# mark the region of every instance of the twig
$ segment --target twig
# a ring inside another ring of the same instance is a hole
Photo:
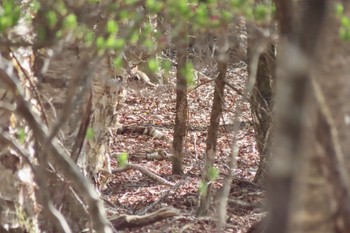
[[[214,81],[214,79],[209,79],[211,80],[207,80],[202,82],[193,88],[188,92],[190,92],[194,91],[203,85],[205,85],[209,83]]]
[[[236,92],[238,94],[243,97],[248,101],[249,101],[247,97],[246,99],[246,97],[243,93],[243,92],[239,90],[231,84],[226,80],[223,82],[225,82],[225,86],[226,85]]]

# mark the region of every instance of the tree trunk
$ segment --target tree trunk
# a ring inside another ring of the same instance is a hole
[[[34,48],[35,59],[34,64],[34,74],[38,79],[37,87],[43,103],[42,108],[43,117],[46,121],[52,139],[58,139],[68,155],[74,162],[78,163],[83,173],[90,178],[99,186],[104,186],[111,172],[109,160],[109,128],[114,126],[116,122],[115,111],[115,106],[118,96],[118,87],[114,82],[114,75],[111,69],[109,58],[93,57],[94,49],[87,49],[77,41],[72,41],[61,45],[60,49],[54,50],[54,55],[49,58],[45,52],[51,48],[40,49]],[[44,157],[39,161],[41,166],[47,168],[42,171],[47,179],[47,188],[49,192],[49,198],[55,207],[60,210],[74,233],[92,227],[91,213],[86,210],[87,204],[80,193],[75,193],[68,181],[59,177]],[[42,229],[48,232],[59,232],[62,231],[49,222],[43,214],[41,221]],[[87,140],[86,133],[89,126],[92,132]],[[98,178],[100,174],[104,175],[105,179]],[[44,19],[38,18],[36,21],[40,22]],[[41,145],[41,149],[45,150],[45,145]],[[38,190],[38,195],[41,195],[42,190]],[[84,9],[84,12],[92,9]],[[83,182],[89,182],[88,178]]]
[[[183,29],[178,38],[176,55],[177,59],[176,87],[176,112],[174,133],[173,146],[172,169],[173,174],[183,174],[183,151],[184,143],[187,131],[187,116],[188,112],[187,91],[187,86],[188,86],[186,78],[187,54],[187,49],[188,45],[187,38],[187,29]]]
[[[207,214],[210,202],[211,196],[211,182],[214,177],[210,177],[209,170],[214,168],[214,164],[216,152],[217,139],[218,135],[218,129],[223,109],[224,99],[224,91],[228,60],[227,53],[228,42],[226,37],[220,34],[221,38],[220,37],[221,45],[220,42],[218,48],[217,63],[218,75],[215,80],[214,92],[214,96],[212,108],[211,112],[210,123],[208,130],[208,135],[206,143],[206,151],[203,174],[201,183],[207,187],[200,193],[200,197],[199,206],[197,212],[197,216],[202,216]]]
[[[0,49],[1,62],[0,67],[0,148],[0,178],[1,182],[0,189],[0,232],[39,232],[38,216],[39,210],[39,206],[35,192],[36,186],[33,177],[33,172],[24,157],[26,157],[32,163],[33,154],[29,152],[34,150],[34,146],[30,138],[30,132],[26,131],[27,126],[18,115],[14,111],[15,107],[15,96],[19,94],[14,92],[6,84],[4,80],[12,68],[14,68],[8,51],[3,51]],[[21,127],[26,135],[23,142],[19,145],[18,135]],[[24,155],[16,148],[21,148],[25,153]],[[13,72],[17,74],[16,70]]]
[[[330,213],[328,208],[326,195],[327,189],[319,166],[317,166],[315,154],[315,125],[313,120],[316,116],[316,109],[312,92],[312,76],[311,67],[318,67],[319,63],[316,59],[317,49],[320,44],[323,28],[327,12],[327,1],[311,0],[302,2],[301,21],[297,24],[298,15],[293,13],[293,1],[276,1],[279,22],[281,34],[279,56],[279,68],[277,72],[276,107],[276,128],[274,146],[269,183],[269,199],[270,211],[265,232],[273,233],[296,232],[331,232],[328,226],[319,223],[315,225],[313,220],[327,219]],[[314,215],[308,215],[309,210]]]
[[[260,30],[257,30],[257,25],[247,25],[248,37],[248,45],[247,49],[248,59],[248,77],[250,77],[253,69],[256,69],[256,74],[254,86],[251,95],[250,101],[253,124],[255,132],[255,137],[260,158],[257,171],[254,178],[253,182],[263,186],[265,185],[267,176],[267,164],[271,153],[272,127],[272,112],[274,99],[275,85],[276,60],[275,53],[276,49],[275,42],[271,41],[266,44],[265,40],[273,40],[270,38],[264,38]],[[266,25],[265,30],[269,30],[272,35],[275,25],[275,20]],[[252,67],[253,57],[259,55],[258,60],[257,67]],[[264,45],[262,54],[254,54],[259,52],[256,48],[260,44]],[[273,4],[269,1],[261,1],[267,4]]]
[[[260,155],[260,160],[257,172],[254,178],[254,182],[258,184],[263,186],[266,182],[267,172],[267,164],[270,156],[271,150],[272,115],[273,101],[273,90],[275,71],[275,53],[274,55],[275,47],[273,44],[270,44],[266,50],[260,55],[258,64],[257,71],[255,86],[252,93],[251,100],[251,108],[255,132],[255,136],[258,150]]]
[[[110,171],[109,166],[109,136],[108,127],[113,126],[115,100],[118,95],[114,86],[106,79],[94,78],[91,92],[91,79],[90,75],[95,75],[93,70],[95,63],[87,64],[91,59],[86,52],[74,50],[66,47],[51,60],[46,70],[42,70],[41,63],[46,62],[42,54],[36,53],[35,60],[35,75],[39,77],[38,90],[43,101],[43,113],[48,121],[48,127],[51,133],[57,129],[58,138],[73,160],[79,163],[83,171],[87,171],[96,182],[98,182],[97,175],[105,171]],[[45,176],[52,180],[48,184],[52,200],[55,205],[60,207],[73,231],[78,231],[87,227],[90,221],[89,216],[84,208],[77,199],[74,193],[71,192],[69,186],[55,175],[49,172]],[[100,64],[100,77],[112,77],[105,64]],[[93,132],[93,137],[86,141],[86,132],[89,125]],[[58,229],[50,228],[48,225],[47,231],[58,231]],[[40,165],[45,166],[46,162],[42,160]]]
[[[333,1],[328,0],[329,7],[322,39],[317,58],[321,65],[315,71],[315,76],[313,85],[316,99],[319,107],[317,120],[316,135],[316,143],[314,157],[318,160],[310,166],[313,167],[318,165],[320,171],[318,175],[323,177],[324,183],[314,183],[315,179],[313,176],[308,183],[308,188],[314,190],[314,196],[307,199],[310,203],[304,212],[310,216],[315,216],[315,212],[319,209],[324,209],[324,215],[317,213],[318,218],[313,218],[309,221],[304,222],[302,230],[307,228],[306,232],[320,232],[318,228],[324,227],[323,232],[335,232],[344,233],[349,232],[350,226],[350,182],[349,177],[350,146],[349,141],[350,137],[348,116],[350,112],[350,107],[347,101],[350,97],[349,83],[350,61],[349,45],[347,41],[342,41],[339,36],[339,26],[338,19],[333,14]],[[345,14],[349,17],[349,3],[344,1]],[[313,229],[307,229],[311,225],[320,226]],[[325,225],[324,220],[327,215],[329,219]],[[309,206],[315,206],[319,208],[312,208]]]

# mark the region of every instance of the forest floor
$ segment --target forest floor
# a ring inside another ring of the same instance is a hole
[[[209,77],[214,77],[215,73],[204,68],[197,78],[197,87],[189,91],[188,98],[189,110],[188,114],[189,126],[184,149],[184,175],[173,175],[171,171],[171,163],[170,159],[155,160],[147,159],[147,155],[162,153],[171,156],[172,144],[172,136],[175,118],[175,78],[171,78],[168,86],[146,87],[139,91],[129,91],[124,107],[119,111],[120,116],[119,121],[123,126],[139,126],[152,127],[164,134],[167,139],[158,139],[145,135],[133,133],[121,134],[114,133],[111,145],[114,153],[128,152],[130,163],[140,165],[161,177],[177,185],[173,187],[162,184],[154,180],[137,170],[131,169],[114,174],[106,190],[102,191],[102,195],[105,200],[109,215],[127,214],[131,215],[154,211],[167,206],[178,209],[180,214],[146,226],[124,230],[119,232],[215,232],[215,223],[216,215],[215,204],[211,205],[209,216],[205,217],[195,217],[196,210],[198,203],[198,189],[202,173],[206,144],[207,132],[210,116],[214,86],[214,82]],[[214,193],[220,188],[229,171],[229,163],[233,145],[233,124],[238,101],[243,101],[243,110],[239,119],[240,129],[237,136],[239,149],[236,167],[234,171],[235,179],[231,187],[227,214],[228,218],[226,232],[245,232],[254,223],[261,219],[265,212],[263,206],[264,190],[251,182],[256,171],[259,160],[259,156],[256,148],[249,103],[244,98],[229,87],[226,87],[224,111],[220,124],[215,165],[220,171],[219,177],[214,183]],[[246,67],[240,63],[229,68],[227,81],[239,90],[244,90],[247,77]],[[117,167],[116,159],[112,159],[113,168]]]

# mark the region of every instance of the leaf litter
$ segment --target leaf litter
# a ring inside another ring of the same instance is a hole
[[[125,230],[122,232],[214,232],[216,215],[213,203],[208,217],[195,218],[195,214],[198,203],[198,191],[205,154],[206,140],[212,102],[214,86],[214,82],[204,78],[198,78],[197,82],[198,88],[189,91],[188,98],[188,129],[184,151],[184,175],[172,175],[171,170],[171,163],[170,159],[160,160],[149,160],[134,155],[152,153],[161,151],[171,156],[172,144],[166,141],[139,134],[113,135],[111,146],[114,153],[128,152],[131,163],[140,165],[167,180],[176,183],[183,181],[177,189],[160,184],[136,170],[128,170],[114,175],[106,190],[101,191],[104,199],[108,201],[107,208],[110,213],[117,214],[141,214],[144,210],[153,211],[162,207],[170,206],[181,210],[181,215],[163,220],[144,227]],[[235,179],[231,187],[227,214],[228,220],[225,232],[244,232],[254,223],[261,219],[264,214],[263,204],[264,190],[252,183],[259,160],[259,156],[256,148],[249,102],[233,90],[226,86],[224,112],[222,117],[219,130],[215,165],[219,170],[219,177],[213,184],[214,192],[221,187],[224,180],[229,171],[228,164],[232,146],[234,117],[238,101],[244,101],[240,122],[240,129],[237,135],[239,150],[235,172]],[[153,87],[146,87],[140,92],[128,92],[125,106],[118,112],[120,117],[119,122],[124,125],[151,126],[160,131],[172,141],[175,116],[175,75],[171,76],[170,83],[159,91],[155,91]],[[229,68],[226,80],[238,90],[243,90],[246,83],[246,67],[240,64]],[[117,162],[113,161],[113,167],[117,166]],[[216,72],[211,72],[213,78]],[[146,91],[148,95],[141,95]]]

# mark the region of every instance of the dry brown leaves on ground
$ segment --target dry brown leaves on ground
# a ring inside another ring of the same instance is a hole
[[[197,205],[198,195],[198,187],[200,182],[206,143],[206,139],[212,101],[213,83],[207,77],[214,77],[214,72],[207,71],[207,76],[200,75],[196,84],[204,83],[188,93],[189,113],[189,128],[186,140],[184,164],[185,172],[183,176],[171,174],[171,162],[168,158],[152,160],[148,159],[145,155],[161,153],[171,156],[172,137],[175,115],[175,80],[171,80],[169,86],[148,87],[136,93],[130,91],[127,96],[125,107],[120,110],[120,123],[124,126],[132,125],[152,127],[160,131],[168,140],[164,140],[137,133],[114,134],[111,146],[115,153],[127,152],[129,156],[129,162],[139,165],[176,185],[172,187],[161,184],[138,171],[131,169],[114,174],[113,178],[106,190],[102,192],[107,204],[110,215],[133,214],[144,214],[167,206],[176,208],[180,211],[179,215],[155,223],[147,226],[127,230],[123,232],[211,232],[215,231],[215,211],[214,204],[207,218],[194,218]],[[262,200],[264,191],[249,181],[253,178],[258,162],[258,156],[254,139],[254,132],[251,122],[250,106],[248,102],[228,86],[225,91],[225,103],[217,145],[217,155],[215,164],[220,170],[220,176],[214,184],[215,190],[219,189],[223,180],[228,173],[228,163],[232,145],[232,126],[238,101],[244,101],[238,135],[239,155],[235,171],[236,179],[232,185],[228,208],[228,222],[226,232],[245,232],[249,226],[260,219],[263,215]],[[239,90],[244,90],[246,77],[246,70],[244,66],[230,67],[227,81]],[[113,165],[117,167],[115,160]]]

